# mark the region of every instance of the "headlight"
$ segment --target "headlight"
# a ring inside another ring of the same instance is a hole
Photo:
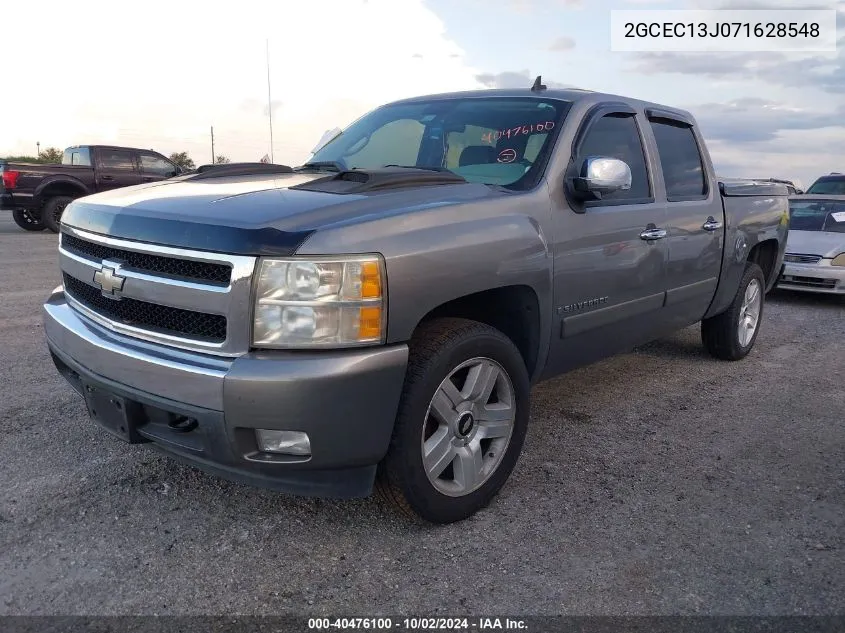
[[[253,345],[257,347],[282,348],[343,347],[384,343],[385,338],[384,263],[380,256],[339,256],[330,258],[286,259],[264,258],[260,260],[254,310]]]
[[[833,266],[845,266],[845,252],[838,254],[832,261],[831,264]]]

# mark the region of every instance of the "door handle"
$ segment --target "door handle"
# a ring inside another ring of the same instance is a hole
[[[108,175],[104,175],[100,178],[104,181],[113,181],[114,179],[114,177]]]
[[[657,240],[666,237],[667,233],[666,229],[654,228],[649,228],[640,233],[640,238],[647,241]]]
[[[709,231],[713,231],[717,230],[723,226],[722,222],[717,221],[714,217],[711,216],[710,215],[702,226],[703,229]]]

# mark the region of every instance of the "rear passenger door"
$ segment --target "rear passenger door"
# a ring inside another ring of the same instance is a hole
[[[97,191],[102,191],[139,184],[141,180],[140,174],[137,168],[135,155],[133,151],[124,149],[96,148],[96,161],[95,176]]]
[[[632,187],[583,204],[569,203],[553,209],[554,225],[554,298],[557,315],[561,322],[557,350],[550,355],[554,373],[568,370],[613,354],[649,340],[660,330],[666,286],[667,245],[663,237],[666,219],[665,204],[656,202],[651,172],[641,129],[645,123],[633,110],[607,105],[588,113],[573,142],[571,168],[575,174],[587,157],[595,156],[616,158],[626,162],[632,171]]]
[[[177,175],[179,171],[174,163],[155,153],[143,151],[139,153],[139,161],[141,172],[141,178],[142,182],[152,182],[162,180]]]
[[[715,292],[720,274],[725,232],[721,194],[708,177],[710,171],[705,163],[701,149],[703,144],[692,122],[675,113],[650,110],[648,114],[650,131],[654,141],[660,165],[659,197],[666,202],[668,217],[667,317],[671,319],[673,327],[684,327],[701,319],[708,308]]]

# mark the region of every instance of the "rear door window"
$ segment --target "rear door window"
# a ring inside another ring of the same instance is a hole
[[[690,126],[680,122],[663,119],[651,119],[651,127],[657,144],[660,163],[666,188],[667,199],[671,201],[703,198],[707,196],[707,184],[700,152],[693,130]]]

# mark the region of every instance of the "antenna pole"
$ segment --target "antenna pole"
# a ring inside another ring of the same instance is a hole
[[[215,160],[214,141],[214,137],[213,126],[211,126],[211,142],[212,160],[212,164],[215,164]]]
[[[273,136],[272,113],[272,104],[271,97],[270,76],[269,53],[269,38],[266,41],[267,74],[268,96],[268,109],[270,133],[270,154],[271,158],[270,162],[274,164],[273,147]]]

